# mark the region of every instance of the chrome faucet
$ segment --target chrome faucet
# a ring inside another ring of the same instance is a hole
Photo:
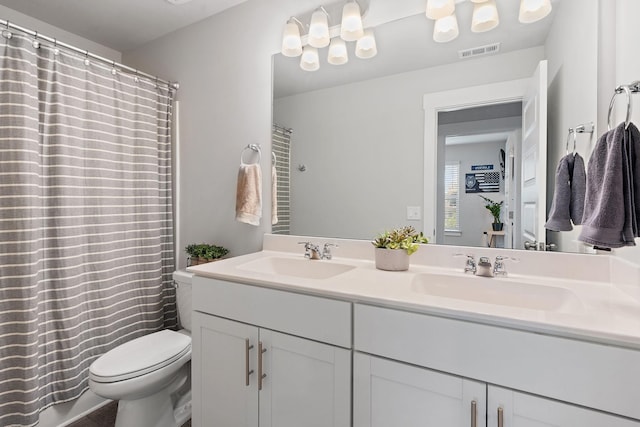
[[[474,273],[478,276],[487,277],[493,277],[493,274],[492,265],[488,257],[480,257],[477,266],[477,271]]]
[[[331,250],[331,246],[337,247],[337,245],[329,243],[325,243],[322,250],[321,250],[319,246],[310,242],[299,242],[299,244],[303,244],[305,249],[304,258],[311,260],[318,260],[323,259],[330,260],[332,257]]]

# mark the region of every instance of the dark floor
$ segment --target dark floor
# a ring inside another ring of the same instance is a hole
[[[115,421],[117,410],[117,402],[112,402],[93,412],[81,419],[69,425],[68,427],[112,427],[115,425]],[[184,427],[191,427],[191,419],[181,426]]]

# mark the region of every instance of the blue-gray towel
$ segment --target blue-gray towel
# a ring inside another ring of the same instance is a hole
[[[586,176],[584,162],[583,158],[578,154],[571,153],[560,159],[556,173],[555,190],[548,220],[545,224],[545,228],[552,231],[569,231],[573,229],[572,222],[575,226],[582,224],[586,186]]]
[[[628,130],[623,123],[601,136],[592,153],[588,165],[586,191],[582,229],[578,239],[586,243],[602,247],[615,248],[635,245],[634,238],[638,236],[637,218],[640,213],[640,202],[635,196],[640,194],[640,156],[640,133],[634,124],[629,124]]]

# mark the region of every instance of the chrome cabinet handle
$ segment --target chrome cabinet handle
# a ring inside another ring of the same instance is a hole
[[[498,427],[504,427],[504,411],[502,407],[500,407],[497,409],[498,421]]]
[[[250,386],[250,375],[254,373],[254,371],[250,369],[250,360],[249,362],[250,354],[250,350],[253,349],[253,345],[250,345],[250,340],[247,338],[245,341],[245,365],[246,369],[245,372],[246,386]]]
[[[471,427],[477,427],[477,403],[474,399],[471,403]]]
[[[258,345],[258,390],[261,391],[262,389],[263,384],[263,380],[267,375],[263,373],[263,355],[267,350],[263,348],[263,346],[262,342],[259,342]]]

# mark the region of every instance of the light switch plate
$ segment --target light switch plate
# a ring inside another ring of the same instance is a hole
[[[418,206],[407,206],[407,220],[412,220],[417,221],[421,220],[421,208]]]

